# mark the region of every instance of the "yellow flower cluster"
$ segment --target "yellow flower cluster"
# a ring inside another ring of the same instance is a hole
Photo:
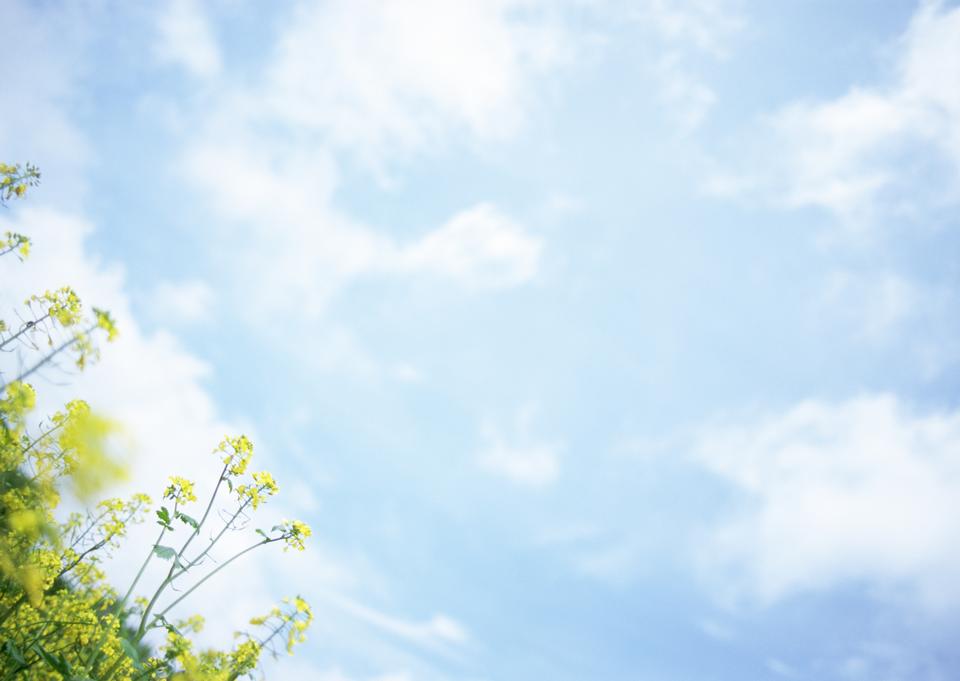
[[[290,626],[287,637],[286,647],[288,654],[292,654],[294,645],[305,642],[306,638],[306,630],[312,624],[313,616],[312,610],[307,602],[299,596],[292,599],[292,603],[294,607],[294,612],[289,616]],[[291,602],[288,598],[287,602]]]
[[[5,231],[4,238],[0,239],[0,252],[4,253],[16,251],[21,260],[29,256],[31,244],[31,240],[27,236],[11,231]]]
[[[304,551],[304,540],[312,535],[312,529],[304,522],[296,520],[283,520],[279,526],[285,545],[284,549],[294,548],[299,551]]]
[[[254,640],[251,639],[239,644],[230,655],[230,663],[235,674],[239,675],[243,675],[248,673],[254,669],[259,661],[261,649],[260,644]]]
[[[239,476],[245,473],[253,454],[253,443],[244,435],[233,437],[225,436],[213,452],[223,454],[222,461],[227,467],[227,473],[232,476]]]
[[[94,307],[92,309],[97,327],[103,330],[107,333],[107,342],[113,342],[119,334],[119,332],[114,320],[108,311]]]
[[[163,590],[182,574],[206,569],[205,556],[227,529],[234,528],[232,517],[206,547],[186,550],[207,519],[217,492],[200,520],[161,507],[162,538],[174,516],[194,528],[190,537],[179,550],[156,542],[143,563],[144,569],[153,557],[172,561],[168,574],[150,599],[135,593],[143,569],[122,597],[107,581],[101,566],[105,556],[118,547],[133,523],[141,522],[152,504],[146,495],[92,502],[93,495],[122,474],[122,468],[109,454],[116,425],[91,411],[86,402],[74,401],[49,419],[41,420],[32,414],[37,402],[34,390],[24,379],[56,355],[69,351],[81,369],[98,353],[90,334],[102,330],[110,341],[116,337],[116,326],[107,312],[93,308],[93,319],[86,321],[79,298],[71,288],[65,287],[29,298],[33,320],[12,333],[0,320],[0,350],[39,327],[50,335],[57,327],[66,332],[66,340],[50,341],[37,362],[0,386],[0,575],[0,678],[49,681],[60,679],[97,679],[101,681],[234,681],[241,676],[253,676],[264,649],[285,635],[288,649],[303,640],[313,616],[308,605],[298,597],[257,620],[267,631],[260,639],[244,632],[232,650],[195,650],[189,636],[201,630],[204,620],[196,615],[172,624],[164,615],[211,576],[250,549],[218,564],[189,588],[154,609]],[[267,472],[254,472],[247,483],[234,486],[235,479],[246,474],[253,452],[253,444],[243,436],[225,438],[218,447],[225,469],[219,482],[241,496],[239,515],[247,505],[255,508],[279,490],[274,478]],[[0,164],[0,201],[22,194],[40,178],[35,167]],[[311,530],[305,524],[289,520],[253,547],[280,541],[300,549]],[[193,482],[174,475],[163,496],[184,503],[197,500]],[[0,241],[0,256],[11,252],[23,257],[29,253],[30,239],[8,231]],[[55,514],[63,491],[84,504],[86,511],[69,513],[61,523]],[[144,642],[148,632],[166,628],[167,640],[151,651]],[[128,628],[135,616],[141,618],[140,628]]]
[[[21,198],[26,192],[28,187],[35,186],[39,183],[40,175],[38,168],[29,163],[25,165],[0,163],[0,203],[11,198]]]
[[[59,470],[57,474],[68,479],[75,494],[82,499],[88,499],[109,484],[125,478],[127,469],[109,455],[108,439],[119,429],[115,423],[91,411],[87,403],[81,400],[74,400],[67,404],[65,412],[54,415],[53,422],[60,429],[57,441],[61,456],[55,463]]]
[[[163,495],[164,498],[176,501],[180,503],[189,503],[197,500],[194,490],[194,483],[188,479],[178,476],[170,476],[170,483],[166,488]]]
[[[292,654],[293,647],[306,641],[306,631],[312,623],[314,617],[310,606],[301,596],[296,597],[283,599],[284,607],[273,607],[267,615],[251,618],[250,624],[268,629],[272,632],[269,637],[260,643],[262,647],[268,646],[273,637],[281,635],[285,636],[285,647],[288,653]]]
[[[82,317],[82,304],[80,298],[72,288],[66,286],[52,291],[48,290],[42,295],[34,295],[27,299],[25,305],[30,306],[33,302],[45,307],[45,315],[55,320],[63,327],[69,327],[78,323]]]

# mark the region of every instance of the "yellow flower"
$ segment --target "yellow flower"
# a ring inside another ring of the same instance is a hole
[[[253,453],[253,444],[244,434],[236,437],[225,436],[214,451],[224,454],[222,458],[223,464],[228,465],[227,474],[234,476],[241,476],[246,470]]]
[[[304,522],[296,520],[283,520],[279,526],[285,543],[285,549],[294,548],[302,552],[305,549],[304,540],[312,535],[312,529]]]
[[[194,492],[194,483],[191,481],[179,476],[170,476],[170,483],[164,491],[164,498],[178,501],[181,503],[188,503],[196,500],[197,498]]]
[[[231,653],[231,664],[233,668],[233,674],[240,676],[249,672],[255,668],[259,660],[261,649],[260,645],[256,640],[249,639],[241,644]]]

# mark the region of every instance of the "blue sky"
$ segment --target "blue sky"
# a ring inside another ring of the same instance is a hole
[[[20,269],[4,269],[6,309],[32,288],[71,282],[88,301],[114,309],[125,332],[98,367],[66,385],[51,380],[50,401],[80,393],[125,423],[136,488],[151,488],[174,471],[209,480],[207,452],[225,431],[248,431],[285,493],[271,512],[308,519],[317,539],[303,559],[261,556],[200,596],[194,607],[216,612],[205,635],[212,644],[272,599],[298,591],[314,603],[318,622],[297,657],[270,666],[271,677],[329,681],[726,680],[797,679],[940,680],[957,675],[960,626],[960,442],[957,214],[960,184],[960,9],[954,2],[682,0],[492,0],[445,2],[37,2],[3,2],[0,41],[8,55],[0,98],[0,148],[4,159],[38,163],[44,184],[1,219],[35,237],[35,256]],[[131,570],[120,556],[112,568],[120,580]]]

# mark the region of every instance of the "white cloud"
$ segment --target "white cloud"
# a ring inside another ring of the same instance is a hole
[[[891,272],[885,272],[874,275],[862,275],[846,271],[835,271],[827,277],[820,303],[828,308],[838,309],[854,329],[855,335],[871,341],[884,341],[908,320],[923,311],[925,301],[932,297],[921,292],[918,285],[903,277]]]
[[[677,120],[682,131],[691,132],[697,129],[707,117],[717,98],[716,93],[687,67],[683,65],[676,52],[668,52],[654,63],[653,74],[659,83],[661,97],[678,113]]]
[[[856,646],[854,650],[841,661],[830,665],[829,671],[835,673],[838,678],[854,681],[872,681],[876,679],[919,679],[934,681],[950,677],[944,675],[944,664],[941,657],[935,651],[927,650],[912,641],[898,640],[894,641],[882,640],[869,640]]]
[[[218,75],[222,66],[219,48],[200,5],[194,0],[173,0],[163,5],[157,19],[157,38],[154,47],[154,54],[161,63],[180,66],[192,75],[199,77],[210,77]]]
[[[791,665],[777,658],[768,658],[766,661],[766,666],[770,671],[778,676],[785,678],[798,678],[800,675],[798,671]]]
[[[559,453],[563,447],[555,442],[543,442],[531,437],[529,433],[529,423],[533,414],[533,409],[528,407],[518,411],[516,432],[513,438],[504,438],[499,430],[491,423],[484,424],[483,433],[486,442],[478,455],[478,463],[480,467],[490,473],[518,485],[530,487],[545,487],[556,481],[561,471]]]
[[[401,151],[437,145],[438,138],[456,129],[481,137],[499,137],[515,130],[531,97],[531,79],[565,60],[572,41],[550,17],[543,3],[527,0],[491,0],[387,2],[337,0],[332,2],[302,4],[285,28],[265,85],[265,96],[272,115],[296,126],[322,130],[336,146],[348,148],[374,158],[386,151]]]
[[[174,281],[162,281],[155,287],[150,296],[149,307],[150,313],[158,320],[165,323],[192,322],[197,322],[209,317],[212,311],[215,300],[214,290],[205,282],[197,280]]]
[[[424,380],[424,376],[420,369],[413,365],[408,363],[399,363],[393,367],[392,372],[395,379],[404,383],[420,383]]]
[[[830,210],[852,225],[867,225],[881,209],[912,211],[925,199],[957,198],[960,187],[960,96],[955,85],[960,79],[960,8],[945,9],[942,2],[924,2],[899,41],[896,65],[886,85],[852,87],[846,94],[828,101],[796,101],[772,115],[767,122],[770,135],[759,158],[752,161],[760,169],[740,173],[722,173],[708,183],[711,187],[770,194],[789,207],[816,206]]]
[[[361,342],[342,326],[325,330],[332,301],[350,284],[369,276],[408,280],[424,277],[471,291],[510,288],[534,279],[540,264],[543,240],[491,203],[468,205],[437,224],[424,225],[418,236],[402,240],[390,233],[391,225],[367,225],[336,204],[342,166],[350,155],[381,176],[387,163],[415,152],[430,153],[460,142],[489,141],[517,131],[537,90],[535,80],[563,63],[573,47],[548,4],[533,0],[380,2],[337,2],[302,2],[278,25],[278,37],[263,68],[242,81],[250,85],[217,93],[215,106],[182,115],[196,123],[176,164],[218,218],[208,245],[232,264],[226,276],[230,300],[223,300],[264,333],[262,316],[290,312],[289,321],[318,342],[300,350],[318,369],[332,367],[368,377],[392,373],[390,367],[369,356]]]
[[[647,0],[640,3],[634,10],[637,18],[652,25],[661,36],[667,41],[719,57],[727,55],[731,37],[742,30],[745,22],[737,3],[726,0]]]
[[[738,2],[731,0],[645,0],[638,3],[627,3],[629,17],[651,31],[658,48],[655,55],[650,60],[649,72],[654,81],[660,98],[668,105],[681,132],[689,133],[695,131],[706,118],[717,99],[716,92],[703,80],[699,63],[702,59],[719,60],[727,58],[734,39],[743,29],[745,21]]]
[[[926,380],[940,376],[960,359],[960,340],[957,336],[957,293],[947,284],[927,282],[885,270],[876,271],[836,270],[826,276],[820,293],[811,300],[810,316],[832,333],[841,333],[854,343],[888,351],[894,349],[901,357],[909,360],[919,376]],[[923,333],[916,333],[916,329],[923,329]]]
[[[184,164],[190,177],[213,202],[219,214],[234,224],[222,234],[233,259],[241,265],[233,270],[239,297],[258,315],[265,310],[293,308],[308,318],[319,319],[332,297],[345,285],[364,275],[435,275],[469,289],[495,289],[520,285],[532,279],[538,270],[542,243],[519,223],[489,203],[482,203],[466,209],[414,240],[402,244],[350,218],[332,204],[338,180],[334,158],[320,149],[308,153],[285,145],[268,145],[250,138],[227,141],[208,140],[190,151]],[[237,240],[237,227],[244,230],[246,238]]]
[[[737,634],[735,630],[728,625],[711,618],[703,618],[696,622],[697,626],[704,634],[717,641],[731,641],[737,639]]]
[[[511,287],[530,281],[538,268],[542,242],[493,205],[485,203],[467,207],[418,239],[404,244],[358,221],[335,206],[342,150],[355,152],[376,165],[398,154],[436,149],[454,140],[496,138],[516,130],[533,95],[535,78],[564,62],[572,44],[546,4],[529,0],[472,1],[453,3],[422,0],[415,2],[321,2],[300,4],[281,30],[270,62],[250,89],[222,93],[214,110],[197,113],[201,131],[184,150],[181,167],[221,216],[234,223],[219,236],[242,272],[240,299],[257,314],[290,306],[309,319],[317,320],[343,285],[364,274],[437,275],[470,289]],[[246,230],[246,238],[236,240],[236,224]],[[264,133],[264,122],[285,134]]]
[[[719,425],[705,429],[698,443],[698,459],[708,469],[740,490],[746,498],[741,512],[720,524],[704,547],[701,556],[724,596],[770,603],[794,594],[850,583],[866,583],[893,593],[903,589],[931,608],[960,604],[960,592],[954,576],[960,565],[960,552],[955,541],[960,525],[960,412],[952,411],[922,415],[912,413],[891,396],[874,395],[832,405],[813,401],[745,425]]]
[[[512,482],[523,486],[540,487],[549,485],[557,479],[560,469],[556,447],[550,444],[534,444],[523,446],[510,445],[498,439],[493,439],[478,457],[481,467],[491,473],[503,477]]]
[[[519,285],[529,281],[537,272],[542,245],[540,240],[530,235],[516,222],[489,204],[480,204],[455,215],[443,225],[402,250],[397,256],[402,270],[438,273],[470,288],[499,288]]]
[[[321,599],[333,605],[348,614],[382,631],[423,647],[442,649],[451,645],[459,645],[468,641],[468,634],[460,623],[444,614],[436,614],[426,621],[411,621],[393,616],[341,595],[333,593],[320,594]]]

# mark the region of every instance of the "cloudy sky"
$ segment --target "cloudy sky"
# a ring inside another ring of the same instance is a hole
[[[318,621],[295,658],[280,660],[270,676],[334,681],[945,680],[960,674],[960,315],[960,220],[960,6],[948,0],[415,0],[68,2],[0,1],[0,158],[40,165],[43,185],[0,215],[1,227],[33,235],[35,255],[26,264],[2,263],[3,315],[28,292],[66,283],[118,316],[123,336],[88,374],[41,383],[50,403],[79,394],[122,421],[136,487],[158,494],[165,475],[182,472],[207,482],[218,473],[210,451],[224,432],[247,432],[283,490],[270,512],[309,520],[316,536],[304,557],[261,554],[197,596],[213,644],[276,598],[299,592],[314,604]],[[118,580],[131,572],[132,550],[113,565]]]

